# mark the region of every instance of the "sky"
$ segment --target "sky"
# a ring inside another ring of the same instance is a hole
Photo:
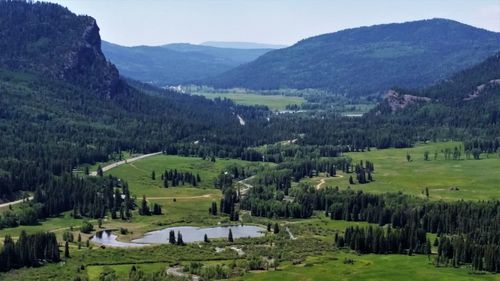
[[[343,29],[384,23],[401,22],[434,18],[447,18],[500,33],[500,0],[283,0],[43,0],[61,4],[77,14],[86,14],[95,18],[101,30],[101,36],[104,40],[126,46],[143,45],[158,45],[170,43],[201,43],[207,41],[236,41],[291,45],[300,40],[316,35],[338,31]]]

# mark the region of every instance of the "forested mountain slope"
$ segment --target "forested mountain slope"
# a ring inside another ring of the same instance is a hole
[[[482,151],[495,152],[500,148],[500,84],[498,80],[500,76],[500,54],[497,53],[477,65],[457,73],[450,78],[420,91],[397,89],[391,90],[389,97],[379,105],[363,116],[358,118],[345,117],[319,113],[312,117],[307,123],[301,116],[292,116],[281,120],[282,126],[289,127],[291,131],[302,133],[304,137],[300,139],[300,143],[312,145],[339,145],[349,151],[355,151],[373,147],[383,148],[394,147],[408,147],[419,141],[459,140],[465,142],[468,149],[476,148]]]
[[[424,88],[456,72],[476,64],[500,50],[500,34],[444,19],[433,19],[396,24],[388,24],[350,29],[305,39],[288,48],[272,51],[254,61],[231,70],[205,82],[221,88],[240,87],[255,89],[298,88],[323,88],[339,94],[358,95],[381,94],[392,87],[402,85],[408,88]]]
[[[152,83],[159,86],[174,85],[206,79],[214,76],[247,62],[249,62],[271,50],[269,49],[249,49],[221,48],[201,45],[185,44],[170,44],[159,46],[146,46],[126,47],[106,42],[103,42],[103,51],[108,59],[115,64],[116,64],[122,75],[145,82]]]
[[[101,54],[98,28],[94,20],[85,16],[76,16],[66,9],[54,4],[11,1],[0,1],[0,32],[2,36],[0,54],[0,126],[2,130],[0,141],[0,201],[13,199],[19,190],[30,190],[47,185],[54,175],[58,176],[70,172],[79,164],[106,160],[110,154],[125,150],[130,150],[143,153],[171,149],[175,145],[185,143],[193,146],[191,151],[179,149],[178,153],[197,153],[208,156],[218,152],[221,156],[238,155],[244,147],[260,144],[273,136],[268,131],[280,131],[267,121],[268,110],[238,106],[227,100],[210,101],[204,98],[174,93],[135,83],[131,86],[121,79],[115,67]],[[246,120],[245,127],[240,124],[237,114]],[[198,140],[198,147],[191,144]]]

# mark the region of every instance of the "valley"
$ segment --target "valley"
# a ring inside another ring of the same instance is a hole
[[[265,1],[240,2],[222,7],[218,1],[196,2],[158,1],[135,2],[75,3],[0,0],[0,269],[0,281],[61,280],[85,281],[334,280],[500,280],[500,82],[500,32],[455,20],[429,17],[438,3],[421,4],[431,8],[414,11],[403,2],[405,23],[384,12],[384,23],[366,26],[358,19],[371,16],[348,8],[343,16],[357,20],[342,29],[331,28],[338,23],[348,24],[337,14],[347,3],[320,1],[314,4],[301,0],[279,8]],[[468,10],[482,6],[484,0],[455,4]],[[312,8],[329,12],[323,24],[308,15],[323,16]],[[292,32],[300,41],[280,44]],[[316,35],[315,24],[331,33]],[[376,14],[378,9],[372,2],[367,9]],[[118,17],[128,20],[113,24]]]

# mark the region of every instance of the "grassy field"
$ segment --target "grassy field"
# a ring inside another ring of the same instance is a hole
[[[140,236],[145,232],[174,225],[215,225],[219,222],[229,220],[224,216],[209,216],[208,211],[212,201],[219,202],[221,195],[220,189],[214,189],[214,180],[228,165],[237,164],[243,166],[256,166],[262,164],[236,160],[217,159],[215,163],[201,158],[158,155],[114,168],[106,173],[116,176],[123,180],[128,182],[132,195],[137,197],[136,203],[139,204],[142,199],[142,195],[146,195],[150,203],[159,203],[162,207],[162,215],[150,216],[140,216],[137,210],[133,211],[133,216],[130,221],[114,220],[107,218],[103,219],[103,228],[112,229],[127,228],[130,232],[126,235],[120,235],[120,240],[127,241]],[[75,238],[78,234],[78,230],[84,219],[73,219],[68,212],[57,217],[45,219],[39,224],[32,226],[22,226],[0,230],[0,239],[7,234],[17,238],[22,230],[32,233],[43,231],[50,231],[55,232],[60,240],[64,231],[69,230],[72,226]],[[166,169],[176,169],[183,172],[199,173],[202,180],[197,188],[189,185],[175,187],[163,188],[163,183],[159,176]],[[156,180],[151,180],[151,173],[154,169],[157,175]],[[97,230],[97,220],[91,220],[96,228]],[[84,241],[90,235],[82,235]]]
[[[461,199],[472,200],[500,199],[500,160],[497,154],[482,154],[480,160],[465,160],[464,152],[460,160],[445,160],[441,149],[459,147],[463,144],[456,142],[445,142],[443,143],[419,144],[412,148],[406,149],[390,149],[378,150],[374,149],[370,151],[347,153],[352,158],[354,163],[368,160],[374,162],[375,170],[373,176],[375,181],[364,185],[354,184],[351,188],[364,190],[368,192],[402,192],[415,195],[422,196],[425,188],[429,189],[430,199],[457,200]],[[321,186],[338,186],[345,189],[349,184],[348,180],[350,175],[339,174],[344,177],[327,178],[319,177],[303,180],[316,186],[322,178],[327,182]],[[424,151],[429,151],[429,161],[424,160]],[[407,161],[406,157],[407,153],[411,155],[411,161]],[[438,152],[437,159],[433,159],[436,151]],[[453,190],[452,187],[458,187],[458,190]]]
[[[246,93],[211,93],[197,92],[193,95],[201,95],[206,97],[210,99],[214,99],[218,97],[222,98],[226,98],[231,100],[238,104],[247,105],[266,105],[269,109],[277,111],[285,109],[286,105],[295,104],[299,105],[305,102],[303,98],[295,96],[269,95],[262,95]]]
[[[426,256],[384,255],[365,255],[359,256],[354,254],[342,252],[335,252],[337,253],[327,255],[307,258],[304,263],[297,265],[293,265],[290,263],[284,263],[278,271],[251,273],[239,278],[233,280],[246,281],[268,281],[277,280],[300,281],[324,281],[328,280],[351,281],[374,281],[391,280],[398,281],[402,280],[423,281],[433,280],[434,281],[447,281],[500,280],[500,275],[489,274],[481,275],[471,275],[467,269],[443,268],[437,268],[429,262]],[[345,259],[350,259],[354,260],[354,264],[344,264]]]
[[[227,166],[235,164],[242,166],[256,166],[260,164],[245,161],[230,159],[218,159],[214,162],[195,157],[188,157],[165,155],[158,155],[131,163],[122,165],[111,170],[106,173],[117,177],[128,182],[131,193],[140,196],[145,195],[148,197],[179,197],[184,196],[188,197],[197,196],[201,196],[212,192],[203,189],[214,189],[214,182],[217,177]],[[161,175],[164,171],[171,169],[176,169],[181,172],[189,172],[200,175],[201,181],[196,189],[185,189],[192,186],[188,185],[168,188],[163,188],[163,183],[161,179]],[[154,170],[156,174],[156,180],[152,180],[151,175]]]

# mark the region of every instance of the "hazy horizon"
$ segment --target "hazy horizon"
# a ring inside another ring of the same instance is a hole
[[[349,28],[389,23],[397,23],[436,18],[445,18],[492,31],[500,32],[500,2],[496,0],[458,1],[447,0],[439,1],[428,0],[418,1],[403,0],[396,3],[388,0],[374,2],[367,0],[350,1],[300,0],[283,1],[277,0],[206,0],[165,1],[147,0],[142,1],[126,0],[109,0],[105,1],[93,0],[47,0],[67,7],[76,14],[86,14],[97,19],[103,40],[126,46],[145,45],[159,45],[173,43],[186,43],[199,44],[207,41],[226,42],[251,42],[284,45],[291,45],[302,39],[326,33],[330,33]]]

